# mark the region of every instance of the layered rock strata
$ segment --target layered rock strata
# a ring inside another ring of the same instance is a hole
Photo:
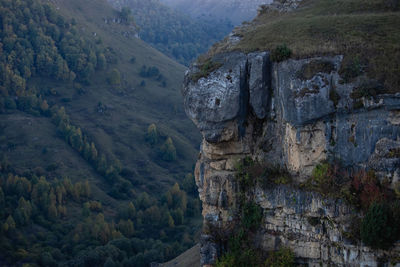
[[[388,156],[391,150],[400,149],[400,94],[383,94],[372,97],[357,97],[356,91],[373,82],[363,75],[347,83],[339,74],[343,56],[321,57],[272,63],[268,52],[262,52],[246,54],[234,52],[214,56],[213,61],[221,63],[221,67],[195,82],[191,77],[200,70],[201,66],[193,64],[187,72],[183,90],[185,110],[203,135],[199,159],[196,165],[195,176],[203,206],[204,224],[216,229],[222,229],[233,221],[240,188],[235,178],[235,166],[241,158],[250,157],[258,161],[287,168],[295,178],[295,183],[305,181],[315,166],[322,161],[337,158],[343,165],[373,169],[383,178],[394,184],[399,181],[400,158]],[[398,245],[390,251],[373,251],[360,244],[355,245],[345,239],[343,234],[349,226],[349,218],[354,212],[342,202],[325,199],[317,194],[309,193],[288,187],[280,186],[275,188],[263,189],[258,187],[252,190],[256,201],[264,210],[264,223],[257,236],[258,245],[266,250],[273,250],[282,245],[291,247],[300,261],[309,265],[330,264],[338,266],[376,266],[383,260],[388,260],[400,256],[400,249]],[[202,265],[213,265],[223,249],[216,241],[216,231],[207,231],[202,234]],[[309,223],[309,216],[320,223],[314,226]]]

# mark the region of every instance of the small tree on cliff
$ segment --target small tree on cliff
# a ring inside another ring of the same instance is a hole
[[[398,225],[395,225],[393,216],[392,212],[390,208],[387,204],[381,203],[373,203],[368,210],[362,222],[361,229],[361,238],[364,243],[368,246],[375,249],[387,249],[391,247],[394,241],[396,241],[398,237]]]

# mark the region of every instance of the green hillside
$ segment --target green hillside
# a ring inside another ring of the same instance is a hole
[[[180,88],[185,68],[133,36],[138,30],[124,14],[113,9],[103,0],[80,1],[76,0],[50,2],[37,0],[20,1],[0,0],[0,240],[0,266],[19,265],[24,263],[55,266],[59,263],[74,266],[98,266],[107,262],[117,262],[130,266],[144,266],[153,261],[166,261],[192,245],[199,226],[200,207],[196,195],[193,177],[187,174],[192,172],[200,139],[190,121],[186,118],[181,103]]]

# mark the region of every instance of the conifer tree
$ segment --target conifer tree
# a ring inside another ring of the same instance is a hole
[[[6,232],[12,231],[16,228],[16,224],[13,217],[10,215],[9,215],[6,220],[4,224],[3,225],[3,230]]]
[[[176,160],[176,149],[171,138],[169,136],[166,141],[161,148],[161,151],[162,159],[166,161],[172,161]]]
[[[148,128],[146,136],[146,140],[149,144],[154,145],[158,143],[158,135],[157,128],[155,124],[151,124]]]

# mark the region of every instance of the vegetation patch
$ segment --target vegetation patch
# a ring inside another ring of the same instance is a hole
[[[295,266],[295,256],[292,250],[288,248],[281,248],[277,251],[270,252],[264,264],[264,266],[275,267],[290,267]]]
[[[328,74],[335,70],[335,68],[334,64],[329,61],[323,60],[313,60],[308,63],[303,65],[301,69],[297,74],[300,79],[304,80],[308,80],[315,76],[318,73],[328,73]]]
[[[275,62],[280,62],[286,60],[290,58],[292,54],[292,51],[288,48],[286,44],[282,44],[284,45],[278,45],[275,49],[271,51],[271,55],[270,56],[272,61]]]
[[[363,64],[358,56],[354,56],[354,57],[350,56],[346,56],[343,60],[341,66],[340,70],[339,68],[339,73],[343,79],[346,83],[352,82],[355,78],[363,74],[365,63]]]
[[[365,216],[362,221],[360,232],[362,241],[368,246],[375,249],[387,249],[391,247],[393,243],[399,239],[399,228],[398,224],[399,219],[394,219],[393,213],[388,204],[382,203],[373,203],[369,208]]]
[[[240,217],[240,222],[233,230],[228,241],[226,252],[217,260],[216,266],[222,266],[226,267],[231,266],[262,266],[262,252],[252,245],[253,241],[251,236],[253,232],[257,231],[261,224],[263,216],[262,208],[253,202],[242,200],[240,206],[238,214]]]
[[[374,171],[348,169],[340,167],[340,164],[336,163],[331,164],[326,162],[320,164],[315,167],[310,178],[304,183],[299,186],[320,193],[326,197],[338,198],[346,200],[349,204],[361,209],[362,210],[367,210],[372,203],[376,202],[389,201],[394,200],[395,192],[392,190],[385,184],[379,181]]]
[[[199,68],[198,72],[194,73],[191,78],[194,82],[196,82],[201,78],[205,78],[209,76],[212,72],[218,69],[222,66],[222,63],[214,61],[211,59],[207,59],[206,61],[199,64]]]
[[[218,259],[216,266],[222,266],[226,267],[235,266],[294,266],[294,253],[289,249],[283,248],[278,251],[269,253],[267,256],[259,249],[254,247],[254,242],[253,238],[255,233],[260,227],[263,220],[263,209],[252,200],[251,190],[261,179],[267,179],[266,174],[271,172],[271,177],[282,177],[281,180],[286,182],[286,179],[279,168],[273,168],[269,169],[246,156],[237,166],[237,177],[240,188],[240,194],[237,213],[238,217],[238,222],[229,235],[226,252]]]
[[[400,158],[400,148],[391,148],[393,149],[389,149],[389,151],[386,156],[388,158]]]
[[[16,263],[22,260],[33,265],[38,264],[48,266],[55,266],[61,262],[66,265],[73,265],[77,262],[87,266],[101,266],[110,259],[120,265],[137,266],[147,266],[147,260],[143,259],[145,254],[152,260],[163,261],[184,250],[177,243],[168,245],[163,242],[145,236],[151,235],[155,228],[165,231],[182,231],[187,218],[199,213],[199,200],[195,205],[184,190],[177,184],[169,188],[160,199],[156,199],[143,192],[137,195],[132,201],[118,202],[118,208],[111,209],[107,199],[98,200],[97,194],[88,180],[74,183],[68,178],[54,179],[43,176],[39,177],[33,172],[26,173],[22,176],[15,174],[16,170],[3,156],[0,160],[0,232],[1,236],[0,247],[3,251],[8,251],[3,260],[12,263]],[[188,177],[182,184],[183,188],[192,194],[194,183],[193,177]],[[184,230],[182,243],[191,243],[188,233]],[[27,235],[32,229],[38,229]],[[49,245],[48,240],[54,240]]]
[[[375,97],[379,94],[385,93],[385,90],[382,84],[376,81],[364,81],[360,86],[356,87],[350,95],[351,98],[355,100],[359,99],[363,97],[370,98],[374,98]]]
[[[236,167],[236,176],[242,191],[246,191],[248,189],[253,187],[257,184],[264,188],[268,188],[271,186],[283,184],[291,184],[293,180],[290,174],[287,169],[277,165],[271,165],[254,161],[249,157],[245,157]]]
[[[361,218],[357,216],[353,216],[350,220],[349,224],[349,228],[348,231],[341,232],[344,237],[352,242],[352,244],[357,244],[359,243],[361,239],[360,230],[361,226],[362,218]]]
[[[316,166],[309,180],[303,186],[314,191],[316,191],[327,197],[332,197],[346,200],[348,204],[358,208],[361,215],[366,214],[362,217],[356,216],[352,217],[349,223],[350,227],[348,231],[342,232],[343,236],[355,244],[362,240],[366,245],[376,249],[387,249],[396,241],[400,238],[398,226],[400,218],[400,202],[396,198],[395,191],[389,188],[388,184],[380,182],[373,171],[343,169],[337,164],[322,163]],[[318,221],[313,218],[307,218],[308,222],[312,225]]]

